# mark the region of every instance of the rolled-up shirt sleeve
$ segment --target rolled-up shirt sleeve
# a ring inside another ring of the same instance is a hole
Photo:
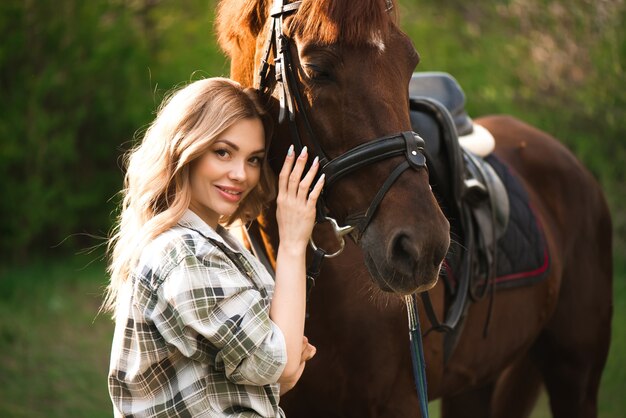
[[[152,320],[168,343],[176,347],[184,356],[210,364],[217,370],[223,370],[227,378],[233,383],[259,386],[276,383],[286,364],[287,359],[285,339],[281,331],[269,318],[270,299],[267,292],[257,286],[230,263],[225,255],[217,252],[201,260],[193,255],[184,256],[169,272],[159,287],[156,305],[150,314]]]

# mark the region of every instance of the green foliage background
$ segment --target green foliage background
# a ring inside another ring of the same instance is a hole
[[[0,260],[18,262],[26,260],[34,254],[59,253],[59,249],[51,250],[61,242],[61,253],[99,243],[93,236],[104,237],[110,228],[117,193],[122,185],[121,154],[133,144],[133,139],[150,121],[165,92],[195,76],[228,75],[228,67],[215,42],[212,26],[213,2],[195,0],[182,3],[172,1],[78,0],[7,0],[0,3],[0,147]]]
[[[58,1],[6,0],[0,6],[0,130],[0,252],[2,259],[18,261],[35,252],[49,252],[51,247],[62,242],[67,251],[95,243],[84,234],[104,236],[109,229],[121,181],[120,156],[151,119],[165,91],[192,78],[228,74],[228,63],[217,47],[212,25],[215,1],[129,0]],[[613,212],[618,247],[623,254],[626,227],[624,119],[626,106],[624,79],[626,45],[623,28],[625,9],[623,0],[485,0],[470,3],[459,0],[419,1],[400,1],[401,26],[412,38],[423,59],[418,69],[444,71],[454,74],[465,90],[471,115],[511,113],[563,140],[586,164],[605,187]]]
[[[110,416],[110,404],[105,390],[112,325],[104,316],[95,317],[106,280],[102,261],[86,266],[102,252],[86,257],[72,257],[74,251],[101,244],[110,227],[122,182],[121,157],[150,122],[163,95],[172,88],[195,78],[229,74],[229,64],[216,45],[213,25],[215,0],[3,0],[0,4],[0,298],[0,398],[0,415],[15,417],[44,416]],[[467,107],[472,117],[496,113],[509,113],[561,139],[586,164],[602,185],[613,213],[616,261],[613,342],[601,389],[600,416],[622,417],[626,406],[624,399],[626,334],[621,326],[626,310],[626,170],[625,7],[624,0],[421,0],[399,0],[400,26],[409,34],[422,58],[418,71],[448,71],[462,84],[467,97]],[[548,416],[545,406],[534,411],[533,418]]]
[[[413,40],[422,57],[418,70],[447,71],[458,79],[467,96],[467,108],[472,116],[500,113],[511,114],[555,136],[571,149],[592,172],[604,188],[613,215],[615,253],[621,257],[626,253],[626,125],[626,8],[623,0],[482,0],[475,2],[456,0],[427,1],[401,1],[401,25]]]

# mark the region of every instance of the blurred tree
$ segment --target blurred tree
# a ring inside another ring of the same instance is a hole
[[[106,230],[112,206],[106,201],[120,182],[119,170],[115,168],[119,144],[131,137],[138,121],[144,119],[149,109],[145,109],[146,93],[141,90],[143,74],[147,65],[146,49],[134,26],[128,10],[122,3],[102,1],[64,1],[60,2],[9,0],[0,5],[0,32],[3,42],[0,58],[0,116],[0,172],[2,176],[0,215],[2,232],[0,246],[3,256],[21,257],[34,246],[47,247],[80,230],[95,232]]]
[[[0,36],[3,40],[0,50],[0,141],[0,259],[21,259],[32,251],[42,252],[68,238],[63,247],[67,249],[95,244],[84,233],[105,236],[111,224],[111,215],[116,203],[115,193],[121,188],[122,176],[120,154],[131,146],[134,133],[146,125],[165,92],[189,78],[195,69],[225,68],[225,59],[217,51],[212,35],[211,19],[213,4],[206,1],[188,1],[183,9],[178,2],[121,0],[65,0],[54,2],[31,0],[6,0],[0,4]]]
[[[122,184],[121,156],[145,127],[166,91],[193,78],[229,74],[228,62],[216,45],[212,22],[216,0],[189,0],[184,3],[172,0],[60,0],[53,2],[38,0],[4,0],[0,5],[0,153],[0,259],[19,259],[33,251],[43,252],[70,236],[66,250],[95,244],[93,240],[82,239],[77,232],[104,236],[110,227],[117,192]],[[424,1],[399,0],[400,26],[410,35],[422,57],[418,70],[448,71],[456,77],[466,91],[470,114],[510,113],[564,140],[603,183],[612,207],[620,251],[626,251],[626,165],[625,128],[626,96],[624,69],[626,63],[625,0],[482,0],[471,3],[459,0]]]
[[[401,25],[413,40],[422,58],[418,70],[448,71],[457,78],[465,90],[468,108],[473,117],[497,112],[511,114],[557,137],[571,149],[593,173],[603,186],[611,207],[615,232],[616,254],[624,254],[626,249],[626,144],[623,140],[626,135],[626,92],[625,86],[626,46],[626,2],[621,0],[482,0],[475,2],[451,0],[413,2],[401,0]]]

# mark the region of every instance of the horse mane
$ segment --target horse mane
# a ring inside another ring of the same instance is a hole
[[[313,39],[319,44],[343,43],[351,45],[360,45],[372,42],[373,37],[384,39],[390,27],[389,23],[396,21],[394,0],[302,0],[302,4],[290,23],[291,30],[300,37],[309,40]],[[265,24],[272,0],[222,0],[218,7],[216,23],[219,44],[231,57],[236,49],[241,50],[247,42],[256,38]]]

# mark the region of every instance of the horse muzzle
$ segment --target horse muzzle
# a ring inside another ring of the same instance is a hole
[[[407,225],[398,227],[385,234],[380,232],[375,222],[370,227],[363,235],[360,243],[365,255],[365,263],[375,283],[384,291],[402,294],[408,294],[427,291],[436,285],[442,265],[449,246],[449,224],[447,220],[442,224],[448,228],[440,227],[438,231],[429,231],[428,233],[418,234],[417,230]]]

